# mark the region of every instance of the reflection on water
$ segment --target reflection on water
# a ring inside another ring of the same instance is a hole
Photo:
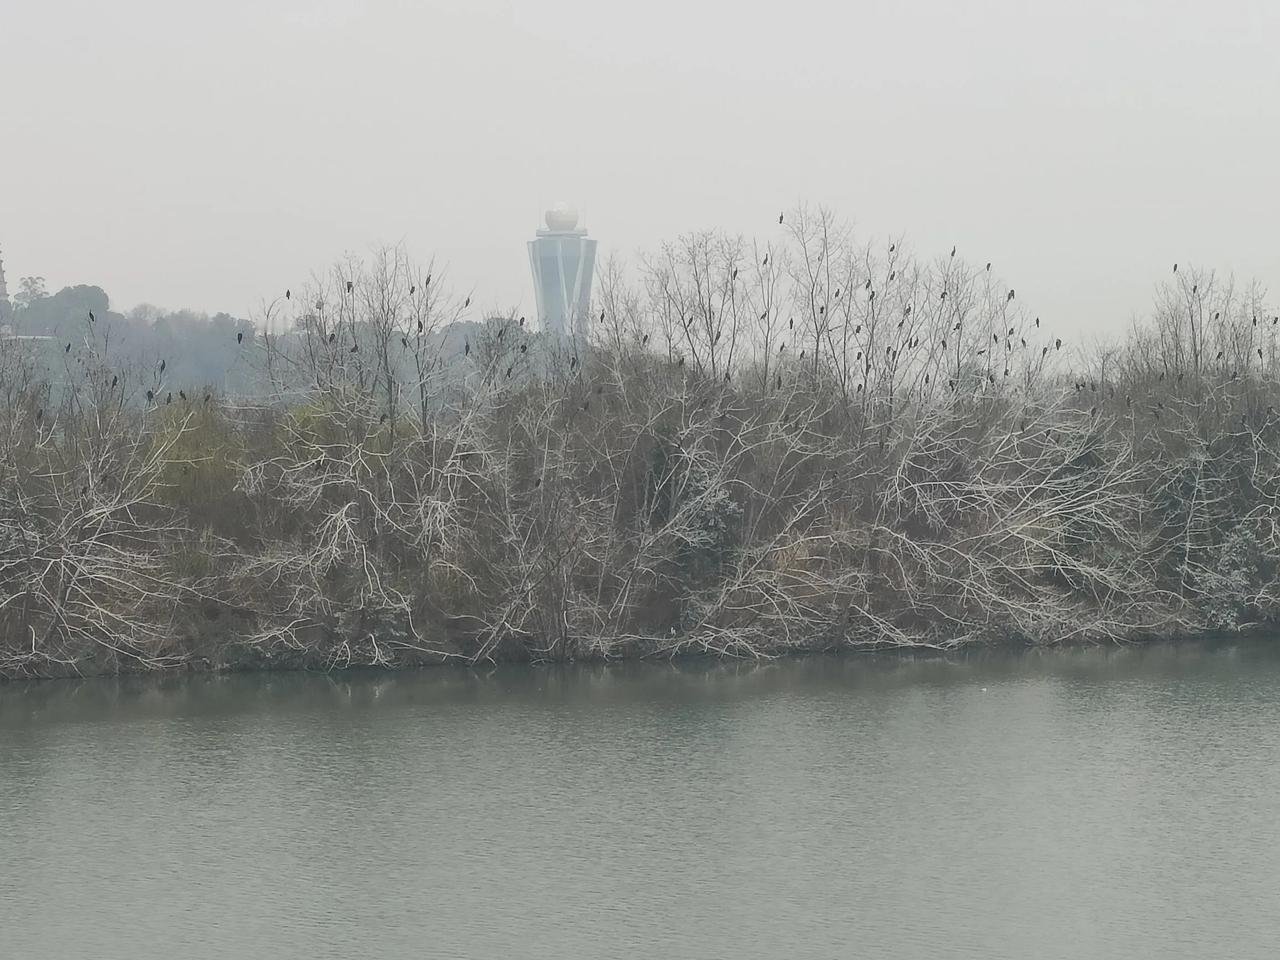
[[[579,958],[1084,957],[1273,957],[1280,930],[1275,908],[1280,855],[1280,644],[1243,643],[1029,653],[981,653],[958,658],[821,658],[756,665],[709,663],[317,675],[290,674],[0,685],[0,954],[6,958],[333,957]]]

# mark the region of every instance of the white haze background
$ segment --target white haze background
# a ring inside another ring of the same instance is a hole
[[[0,87],[5,99],[0,156],[0,240],[12,288],[22,274],[43,273],[52,289],[74,281],[100,284],[121,308],[144,302],[246,314],[339,256],[387,240],[448,263],[451,282],[482,306],[532,308],[525,247],[545,206],[560,198],[579,204],[603,250],[632,256],[684,231],[714,226],[769,237],[780,209],[802,200],[830,205],[868,236],[904,235],[918,252],[991,260],[1025,306],[1063,328],[1118,332],[1177,261],[1207,265],[1280,288],[1280,3],[1147,0],[852,2],[707,3],[699,0],[484,2],[366,0],[230,0],[200,4],[167,0],[0,0]]]

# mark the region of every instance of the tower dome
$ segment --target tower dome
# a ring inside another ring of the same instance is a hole
[[[578,213],[576,209],[567,203],[559,202],[546,212],[545,221],[549,230],[556,232],[571,232],[576,229],[578,220]]]

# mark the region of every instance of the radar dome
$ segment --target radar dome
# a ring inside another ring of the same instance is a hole
[[[545,221],[549,230],[556,232],[570,232],[576,229],[579,215],[574,207],[562,202],[554,205],[552,209],[548,210],[545,215]]]

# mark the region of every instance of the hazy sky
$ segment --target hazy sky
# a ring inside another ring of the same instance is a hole
[[[21,274],[44,274],[51,285],[97,283],[124,309],[141,302],[244,314],[346,252],[402,240],[415,256],[447,262],[454,286],[474,290],[481,306],[531,305],[526,248],[544,206],[561,197],[580,206],[603,250],[632,255],[685,231],[713,226],[769,237],[779,210],[802,200],[832,206],[868,237],[904,233],[916,250],[933,256],[955,245],[974,262],[992,261],[1026,307],[1064,325],[1102,331],[1142,311],[1176,259],[1261,279],[1280,300],[1280,4],[1272,0],[1162,0],[750,2],[558,0],[217,0],[0,0],[0,87],[4,100],[0,173],[0,243],[12,287]]]

